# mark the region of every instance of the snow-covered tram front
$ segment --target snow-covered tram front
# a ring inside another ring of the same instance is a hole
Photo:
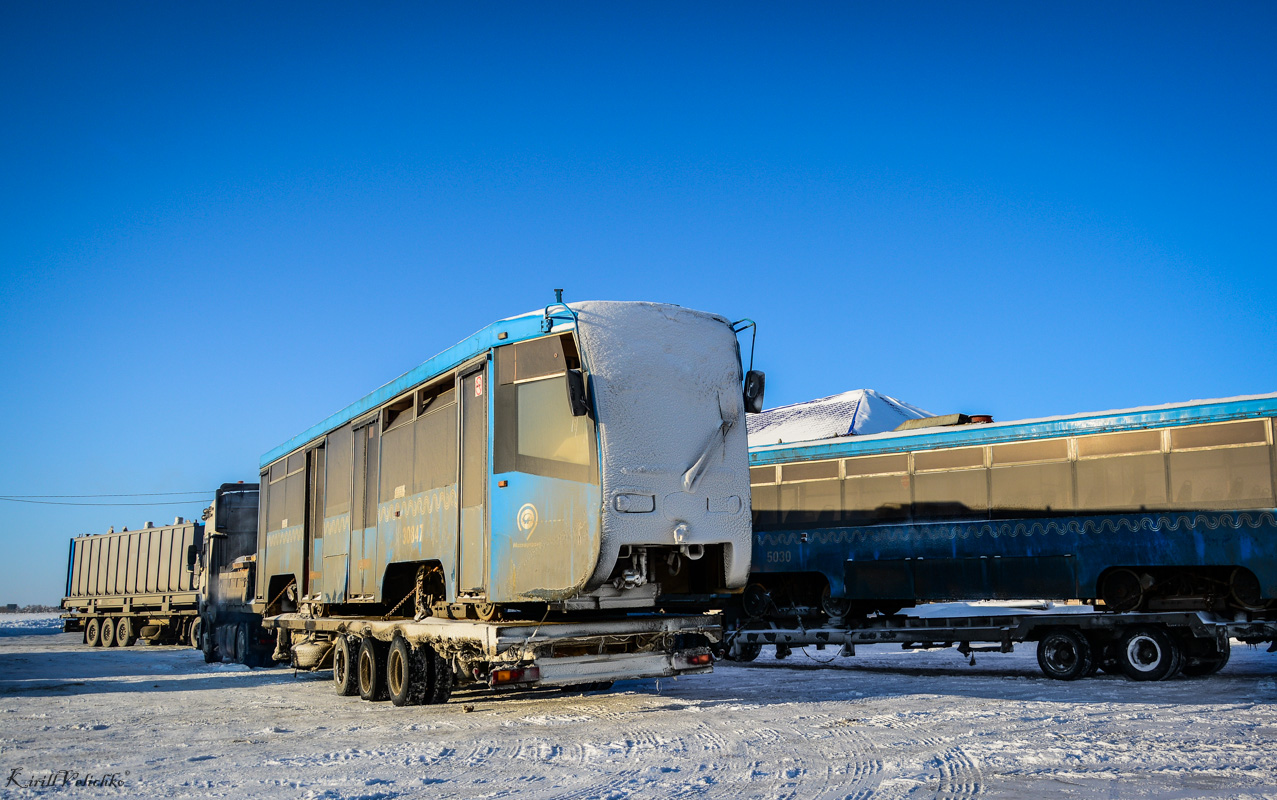
[[[629,608],[653,605],[658,597],[700,596],[743,588],[748,576],[750,551],[749,492],[741,365],[733,325],[723,317],[669,305],[627,302],[583,302],[560,308],[546,324],[552,335],[495,348],[492,501],[493,579],[488,587],[489,604],[546,601],[560,609]]]

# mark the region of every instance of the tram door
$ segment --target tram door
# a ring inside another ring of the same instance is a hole
[[[304,554],[305,568],[305,578],[302,595],[320,594],[322,574],[325,498],[324,494],[325,480],[325,444],[321,443],[308,452],[307,479],[307,494],[308,498],[305,521],[306,529]]]
[[[488,467],[488,441],[487,406],[489,389],[486,362],[475,371],[461,377],[460,421],[460,527],[458,561],[458,591],[464,594],[477,594],[485,592],[487,554],[486,529],[486,498]]]
[[[349,582],[347,597],[374,595],[377,590],[377,516],[379,449],[376,417],[367,424],[353,430],[353,489],[349,557],[350,561]]]

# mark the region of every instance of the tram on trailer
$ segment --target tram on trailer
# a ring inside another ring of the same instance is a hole
[[[1110,611],[1263,611],[1277,598],[1277,454],[1274,444],[1277,393],[1009,423],[973,424],[960,415],[933,420],[935,426],[873,435],[752,447],[750,456],[754,522],[754,580],[744,599],[747,614],[756,616],[794,608],[834,616],[896,611],[919,602],[1028,599],[1081,600]]]
[[[394,616],[493,619],[541,614],[652,608],[660,597],[692,597],[738,591],[748,581],[751,541],[745,405],[761,408],[761,373],[745,374],[736,335],[753,324],[670,305],[633,302],[562,303],[494,323],[299,435],[262,457],[257,600],[265,615],[300,611],[314,617],[385,612]]]

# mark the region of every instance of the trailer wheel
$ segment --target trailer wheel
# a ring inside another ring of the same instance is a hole
[[[421,705],[428,691],[428,667],[422,655],[401,636],[396,635],[390,646],[386,661],[386,686],[391,701],[395,706]]]
[[[116,633],[116,623],[114,618],[107,617],[102,620],[101,627],[101,634],[102,646],[107,647],[113,647],[117,646]]]
[[[1215,643],[1208,640],[1195,640],[1185,657],[1182,671],[1184,675],[1192,677],[1208,676],[1217,673],[1228,663],[1231,653],[1231,645],[1226,638],[1221,649]]]
[[[1121,638],[1115,648],[1117,658],[1123,671],[1130,679],[1138,681],[1153,681],[1169,679],[1179,672],[1182,664],[1182,651],[1171,635],[1164,629],[1152,626],[1134,627]]]
[[[131,647],[137,642],[137,625],[133,618],[129,617],[122,617],[116,621],[116,637],[117,645],[123,647]]]
[[[454,686],[454,677],[451,661],[439,654],[433,647],[424,644],[419,647],[420,658],[426,668],[425,672],[427,689],[423,701],[428,704],[443,704],[448,702]]]
[[[727,659],[733,661],[743,663],[751,662],[758,658],[761,653],[762,645],[757,643],[742,643],[738,645],[736,655],[732,656],[730,647],[727,652]]]
[[[101,619],[94,617],[89,619],[85,626],[85,642],[91,647],[100,647],[102,643],[101,640]]]
[[[1084,635],[1073,629],[1062,628],[1048,632],[1038,642],[1037,657],[1040,668],[1046,676],[1053,679],[1069,681],[1079,679],[1092,673],[1093,656],[1090,644]]]
[[[353,638],[343,634],[339,634],[334,644],[333,661],[333,674],[334,686],[339,696],[353,696],[359,693],[358,672],[358,649]]]
[[[388,697],[385,682],[385,664],[384,645],[370,636],[365,636],[362,640],[358,656],[358,680],[360,696],[363,700],[376,701],[384,700]]]
[[[191,622],[189,630],[189,643],[192,648],[197,650],[202,649],[202,633],[203,627],[201,619],[197,617]]]
[[[216,627],[210,624],[202,626],[203,636],[202,647],[205,663],[216,663],[222,660],[217,650],[216,635],[217,631]]]

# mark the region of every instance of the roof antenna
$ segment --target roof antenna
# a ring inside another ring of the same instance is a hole
[[[555,302],[561,305],[562,301],[562,294],[564,290],[561,288],[554,289],[555,295]]]

